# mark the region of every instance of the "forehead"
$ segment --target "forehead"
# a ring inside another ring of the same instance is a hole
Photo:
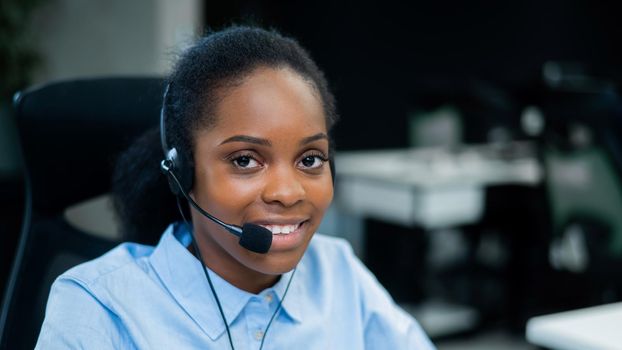
[[[217,131],[235,130],[235,132],[249,132],[286,125],[293,125],[301,129],[307,129],[319,132],[326,132],[326,119],[320,96],[312,83],[306,80],[299,74],[288,68],[268,68],[262,67],[254,70],[238,84],[223,91],[215,111],[215,121],[212,130]]]

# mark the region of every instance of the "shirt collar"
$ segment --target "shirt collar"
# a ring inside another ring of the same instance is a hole
[[[215,340],[224,334],[225,328],[214,297],[211,291],[199,260],[187,250],[187,246],[191,241],[190,234],[184,225],[171,224],[166,230],[150,258],[150,262],[165,286],[181,306],[197,324],[211,339]],[[239,317],[242,311],[254,294],[242,290],[232,285],[212,271],[207,269],[219,299],[229,326]],[[297,281],[302,279],[295,275],[281,307],[290,318],[298,322],[302,321],[300,307],[303,288]],[[293,271],[284,274],[274,286],[263,291],[258,295],[262,296],[269,292],[274,291],[279,301],[281,300]],[[298,270],[297,276],[302,272]]]

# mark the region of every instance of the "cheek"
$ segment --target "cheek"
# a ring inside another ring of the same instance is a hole
[[[240,214],[241,210],[255,201],[259,194],[260,190],[260,185],[257,180],[239,179],[224,172],[216,170],[204,173],[202,180],[203,186],[198,186],[197,189],[201,189],[201,193],[202,201],[208,209],[213,211],[226,218],[235,218]]]
[[[332,180],[329,176],[328,180],[313,183],[309,187],[307,191],[307,197],[310,202],[315,206],[318,211],[324,212],[330,205],[332,201],[333,197],[333,189]]]

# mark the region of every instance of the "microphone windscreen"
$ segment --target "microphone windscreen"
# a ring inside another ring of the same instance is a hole
[[[239,243],[242,247],[254,252],[264,254],[268,252],[270,248],[272,241],[272,232],[264,227],[255,224],[245,223],[242,228],[242,234]]]

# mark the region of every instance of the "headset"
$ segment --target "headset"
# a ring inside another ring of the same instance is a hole
[[[170,170],[166,170],[165,174],[169,175],[173,171],[179,183],[169,176],[169,186],[172,193],[177,196],[183,196],[182,192],[189,193],[193,187],[194,168],[191,164],[185,152],[178,152],[176,147],[169,148],[166,135],[166,107],[171,83],[167,83],[163,96],[163,101],[160,113],[160,139],[165,158],[162,162],[166,162],[165,166],[169,166]]]

